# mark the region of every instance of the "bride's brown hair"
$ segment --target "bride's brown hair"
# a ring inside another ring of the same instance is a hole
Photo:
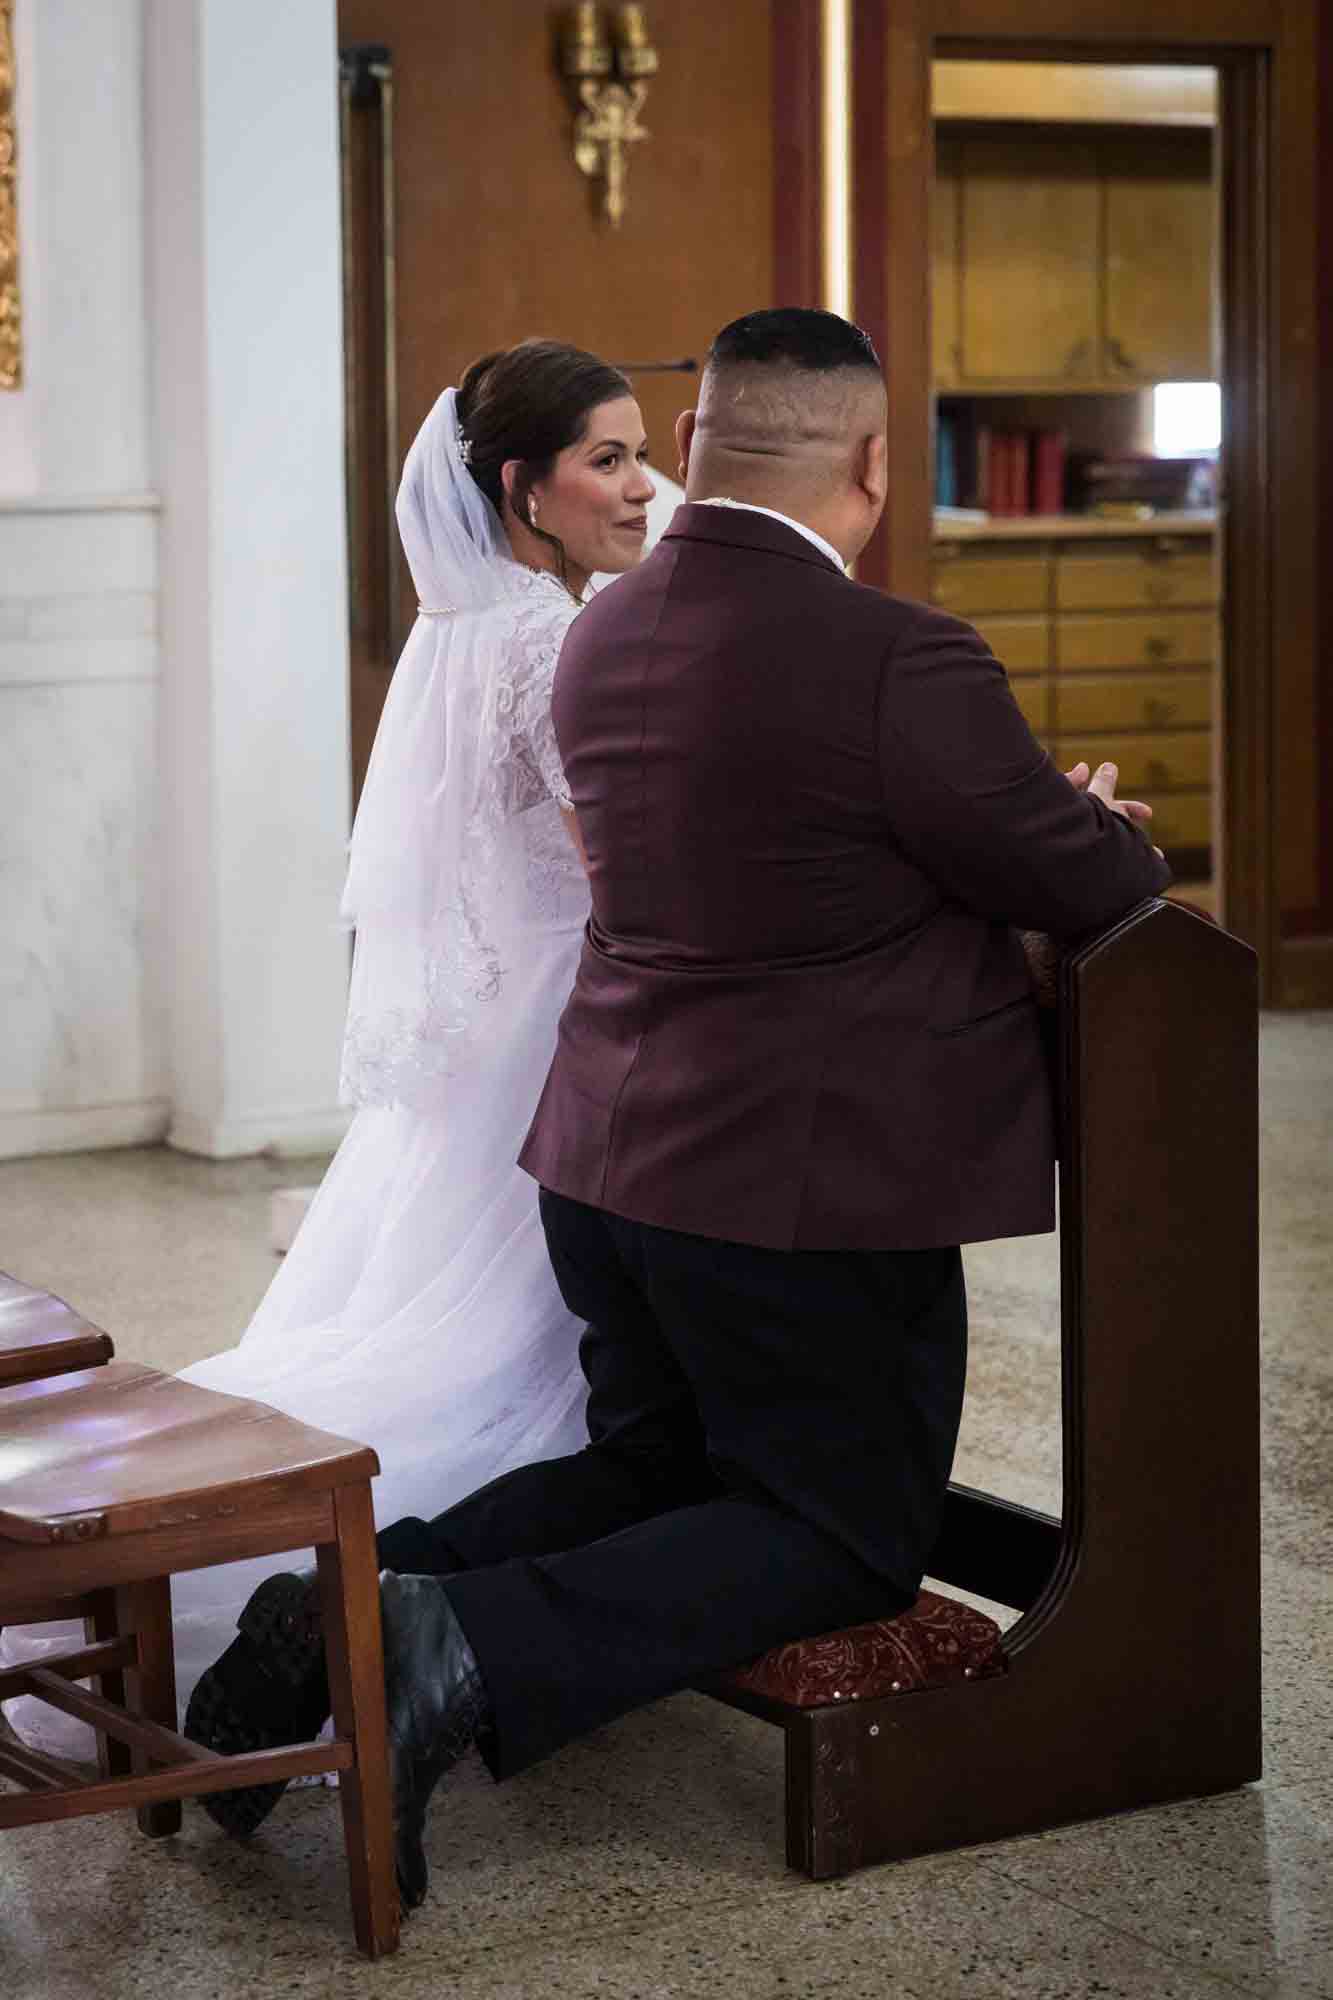
[[[591,353],[563,342],[533,338],[479,357],[466,371],[457,390],[456,407],[470,474],[503,520],[506,503],[527,529],[554,549],[562,582],[568,583],[565,551],[559,538],[541,529],[528,513],[532,486],[549,474],[557,454],[583,437],[589,414],[599,404],[634,394],[631,383],[622,372]],[[501,468],[510,460],[520,460],[511,495],[505,495]]]

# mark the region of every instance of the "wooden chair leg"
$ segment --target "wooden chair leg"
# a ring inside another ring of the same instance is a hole
[[[137,1634],[138,1664],[129,1670],[131,1708],[145,1718],[175,1732],[177,1720],[170,1586],[169,1578],[163,1577],[122,1587],[116,1594],[121,1629]],[[182,1801],[176,1799],[143,1805],[136,1810],[137,1825],[144,1834],[155,1839],[179,1832],[182,1824]],[[150,1768],[142,1752],[130,1751],[132,1767],[137,1774]]]
[[[84,1619],[85,1636],[89,1642],[112,1640],[121,1635],[116,1593],[108,1589],[98,1593],[92,1607]],[[96,1739],[99,1771],[104,1779],[122,1778],[131,1775],[133,1764],[129,1746],[99,1730]],[[126,1701],[126,1681],[122,1671],[99,1675],[96,1681],[97,1691],[106,1699],[124,1708]]]
[[[371,1959],[395,1952],[399,1941],[399,1898],[395,1877],[379,1588],[369,1484],[339,1487],[334,1494],[337,1540],[317,1550],[332,1710],[337,1735],[352,1742],[356,1761],[341,1773],[339,1786],[356,1938],[360,1950]]]

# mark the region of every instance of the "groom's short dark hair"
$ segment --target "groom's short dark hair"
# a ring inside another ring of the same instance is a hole
[[[822,372],[847,369],[863,369],[883,373],[871,338],[858,326],[827,310],[786,307],[753,311],[732,321],[716,335],[707,358],[709,367],[720,368],[738,364],[759,364]]]

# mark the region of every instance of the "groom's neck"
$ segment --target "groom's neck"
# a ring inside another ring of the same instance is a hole
[[[706,462],[698,467],[691,463],[686,489],[686,501],[726,499],[776,512],[812,531],[835,548],[847,563],[860,551],[847,551],[848,527],[845,508],[811,493],[808,488],[775,479],[759,479],[718,466],[714,471]]]

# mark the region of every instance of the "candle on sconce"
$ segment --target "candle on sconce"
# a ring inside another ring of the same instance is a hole
[[[616,50],[616,65],[619,75],[627,79],[638,79],[655,75],[659,65],[658,53],[648,40],[648,32],[643,6],[635,4],[625,4],[616,8],[613,18],[612,35]]]
[[[613,49],[603,30],[601,10],[592,0],[581,0],[567,15],[561,41],[561,66],[564,74],[572,78],[597,78],[610,76],[613,62]]]

